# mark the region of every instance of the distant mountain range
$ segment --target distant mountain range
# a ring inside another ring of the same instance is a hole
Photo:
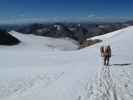
[[[91,23],[87,22],[81,23],[34,23],[30,24],[16,25],[1,25],[0,28],[5,30],[8,31],[14,30],[18,32],[20,32],[26,34],[32,34],[42,36],[53,37],[57,38],[61,38],[68,37],[73,39],[77,41],[81,44],[88,38],[95,36],[100,35],[117,30],[118,30],[125,27],[133,25],[133,21],[129,21],[125,22],[121,22],[117,23],[119,22],[113,23]]]

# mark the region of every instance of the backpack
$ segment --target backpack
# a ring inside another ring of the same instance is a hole
[[[100,48],[101,55],[103,58],[104,54],[104,47],[102,45]]]

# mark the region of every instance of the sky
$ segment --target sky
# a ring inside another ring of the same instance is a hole
[[[88,21],[86,20],[93,21],[99,21],[97,20],[104,21],[114,21],[125,20],[129,20],[133,19],[133,8],[132,3],[133,5],[133,0],[0,0],[0,23],[9,23],[14,22],[12,23],[23,22],[31,21],[29,22],[36,21],[79,21]]]

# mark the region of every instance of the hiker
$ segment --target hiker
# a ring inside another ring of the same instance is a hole
[[[111,49],[110,45],[109,45],[105,47],[101,46],[100,50],[101,52],[101,56],[102,56],[104,61],[104,65],[107,65],[108,67],[111,56]]]
[[[101,57],[105,56],[104,55],[104,46],[102,46],[100,47]]]

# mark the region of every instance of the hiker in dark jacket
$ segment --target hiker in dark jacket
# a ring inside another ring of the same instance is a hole
[[[111,55],[111,48],[109,44],[107,47],[103,47],[103,45],[100,49],[101,53],[102,58],[103,56],[104,61],[104,65],[107,65],[108,66],[110,61]]]

